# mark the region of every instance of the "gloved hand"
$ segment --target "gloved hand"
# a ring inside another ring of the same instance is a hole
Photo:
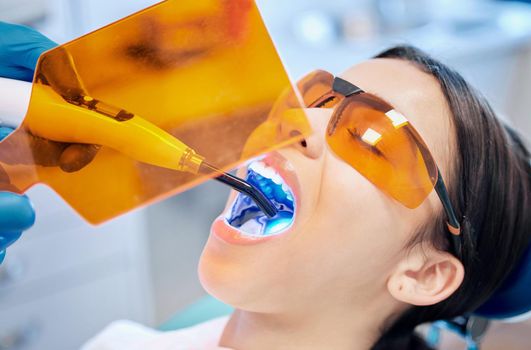
[[[0,76],[20,80],[31,81],[38,58],[44,52],[58,45],[57,44],[35,30],[25,26],[6,23],[0,21]]]
[[[39,57],[43,52],[56,46],[57,44],[36,31],[28,27],[0,22],[0,76],[14,79],[32,81],[35,66]],[[15,242],[21,236],[22,232],[32,226],[35,220],[35,214],[31,203],[27,197],[7,192],[0,192],[0,265],[4,259],[6,248]],[[0,127],[0,140],[6,137],[13,129],[6,127]]]
[[[32,226],[35,220],[35,214],[31,203],[27,197],[8,192],[0,192],[0,265],[3,261],[5,256],[5,250],[18,239],[19,239],[23,231]],[[7,136],[12,130],[12,129],[5,127],[0,127],[0,140]]]
[[[40,55],[45,51],[53,48],[58,45],[35,30],[25,26],[10,24],[0,21],[0,76],[14,79],[32,81],[34,70]],[[59,166],[64,172],[75,172],[80,170],[90,163],[96,155],[100,147],[97,145],[75,144],[56,142],[38,137],[28,141],[26,137],[30,134],[21,134],[17,133],[7,141],[16,149],[19,142],[25,143],[30,142],[32,147],[30,156],[21,155],[22,150],[18,147],[19,153],[15,152],[7,154],[1,154],[1,161],[6,164],[24,164],[30,160],[30,164],[36,164],[44,166]],[[69,70],[63,67],[62,74],[54,77],[47,83],[59,93],[62,85],[68,85],[79,84],[80,93],[88,94],[83,90],[82,85],[75,73],[74,67]],[[0,165],[0,188],[4,190],[10,190],[8,175],[1,176],[2,170]],[[68,56],[64,58],[68,62]],[[43,67],[40,72],[43,73]],[[64,51],[65,55],[69,54]]]

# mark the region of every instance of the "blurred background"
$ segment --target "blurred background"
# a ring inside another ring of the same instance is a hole
[[[196,266],[211,223],[222,209],[228,192],[216,184],[207,184],[99,227],[90,227],[49,190],[38,187],[29,191],[37,212],[37,224],[8,253],[6,261],[0,268],[0,350],[75,349],[113,320],[125,318],[158,327],[188,305],[205,295],[196,277]],[[407,43],[418,46],[456,68],[474,85],[484,93],[498,111],[529,139],[531,132],[531,1],[449,0],[258,0],[259,6],[288,71],[294,79],[316,68],[323,68],[338,74],[350,66],[365,59],[394,44]],[[35,27],[59,43],[65,42],[157,2],[150,0],[0,0],[0,20],[25,24]],[[531,325],[522,324],[513,326],[495,325],[488,342],[491,348],[529,349]]]

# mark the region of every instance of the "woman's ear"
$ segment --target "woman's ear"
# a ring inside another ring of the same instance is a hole
[[[462,283],[464,276],[464,268],[461,262],[448,252],[440,251],[431,247],[422,246],[419,244],[398,263],[397,267],[388,280],[387,287],[389,292],[396,300],[413,305],[421,306],[432,305],[444,300],[454,293]]]

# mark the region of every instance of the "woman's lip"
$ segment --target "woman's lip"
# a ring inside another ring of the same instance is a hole
[[[300,185],[294,168],[284,156],[277,152],[271,152],[261,159],[267,165],[275,169],[279,174],[291,190],[293,194],[295,202],[294,209],[294,221],[287,230],[278,235],[260,236],[252,236],[243,234],[241,231],[229,225],[226,219],[227,214],[234,202],[235,196],[231,195],[228,206],[223,214],[218,217],[213,223],[211,227],[211,233],[215,236],[228,243],[238,245],[252,245],[262,243],[289,235],[290,231],[292,231],[296,221],[297,210],[300,206]]]
[[[266,236],[255,236],[245,235],[237,229],[229,225],[223,215],[216,218],[211,227],[211,233],[216,237],[230,244],[237,245],[252,245],[266,242],[279,236],[276,235]]]

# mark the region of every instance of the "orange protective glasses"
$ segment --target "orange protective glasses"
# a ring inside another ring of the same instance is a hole
[[[460,226],[452,206],[441,174],[425,143],[406,117],[380,98],[364,91],[351,83],[324,71],[315,71],[304,78],[298,83],[298,87],[307,108],[335,108],[327,128],[326,137],[327,143],[335,154],[349,164],[382,191],[408,208],[417,208],[435,188],[445,210],[454,253],[460,256],[461,245],[460,238]]]

